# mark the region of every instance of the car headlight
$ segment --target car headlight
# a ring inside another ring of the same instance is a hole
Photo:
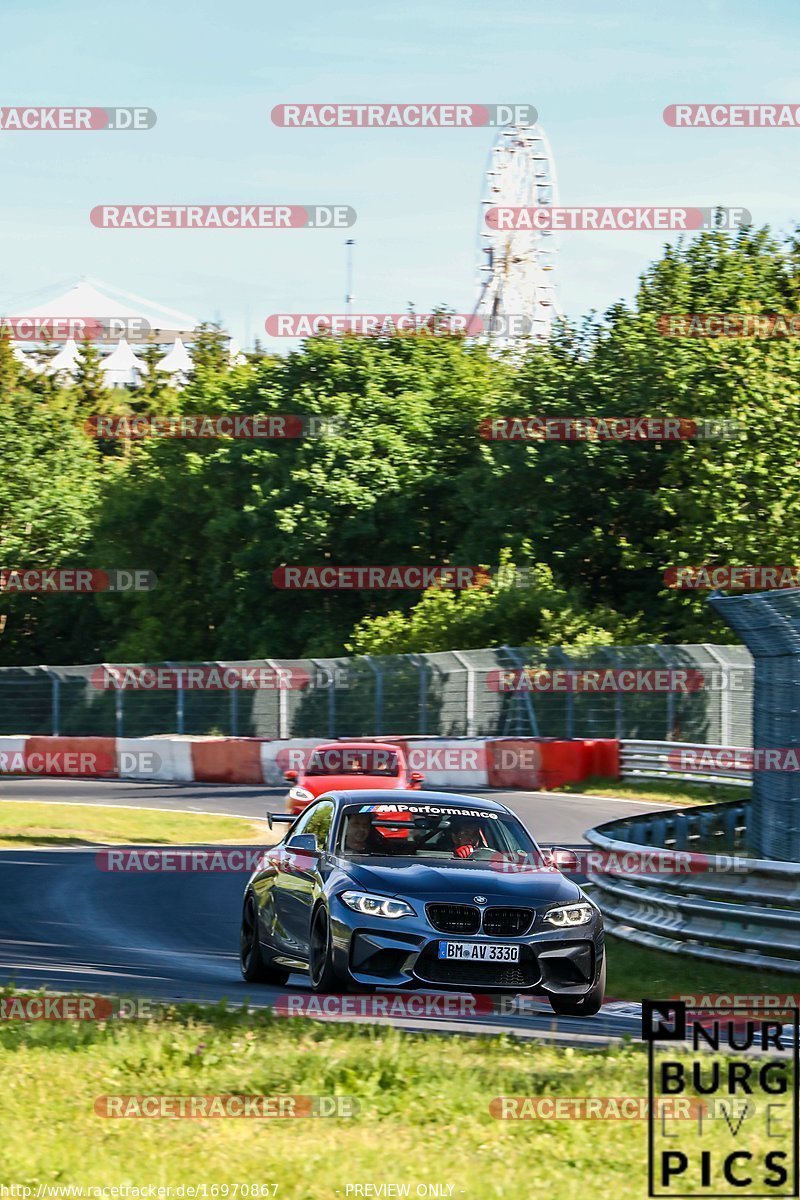
[[[363,915],[377,916],[392,919],[415,915],[414,910],[407,904],[400,900],[388,897],[356,891],[347,891],[342,893],[340,898],[349,908]]]
[[[290,789],[289,796],[291,799],[305,802],[313,799],[313,794],[307,789],[301,786],[295,786]]]
[[[549,923],[559,928],[565,928],[585,925],[592,920],[594,913],[592,906],[584,901],[551,909],[545,915],[544,920]]]

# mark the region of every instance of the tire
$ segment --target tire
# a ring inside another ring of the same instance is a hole
[[[240,934],[240,971],[246,981],[252,983],[282,985],[287,982],[290,972],[285,969],[269,965],[265,962],[258,935],[258,912],[255,898],[252,893],[248,893],[244,901]]]
[[[552,1009],[556,1014],[566,1016],[591,1016],[597,1014],[603,1004],[606,981],[606,961],[605,954],[599,980],[584,997],[576,998],[550,995],[549,999]]]
[[[309,942],[309,973],[312,990],[316,993],[330,993],[349,991],[348,981],[341,976],[334,966],[333,959],[329,916],[324,906],[320,905],[313,914]]]

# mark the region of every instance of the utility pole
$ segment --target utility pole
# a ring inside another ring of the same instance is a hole
[[[352,303],[354,299],[353,290],[353,249],[356,243],[354,239],[348,239],[344,242],[346,249],[346,279],[345,310],[347,315],[350,315],[352,311]]]

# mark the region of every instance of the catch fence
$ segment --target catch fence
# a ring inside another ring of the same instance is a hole
[[[526,736],[564,738],[610,738],[752,746],[752,657],[740,646],[651,644],[569,652],[559,648],[503,647],[434,653],[290,660],[266,659],[198,664],[178,663],[148,664],[172,671],[173,687],[143,687],[142,664],[131,664],[140,686],[117,686],[127,678],[120,664],[0,668],[0,735],[143,736],[168,733],[270,738],[396,735],[463,737]],[[253,671],[289,675],[292,686],[222,687],[193,686],[187,672],[194,668],[206,680],[215,667],[226,678]]]

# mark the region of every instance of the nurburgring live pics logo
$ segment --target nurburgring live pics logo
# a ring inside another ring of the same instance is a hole
[[[753,224],[749,210],[740,207],[722,208],[673,206],[669,207],[645,206],[576,206],[572,207],[542,205],[538,206],[491,206],[486,209],[484,218],[487,228],[500,231],[554,232],[559,231],[684,231],[737,228]]]
[[[472,128],[501,127],[511,125],[536,125],[538,118],[536,107],[527,104],[422,103],[418,102],[384,103],[279,103],[270,111],[273,125],[286,128]]]
[[[157,117],[154,109],[143,107],[1,107],[0,112],[0,131],[86,131],[109,130],[118,131],[151,129],[156,125]]]
[[[285,205],[239,204],[204,205],[154,203],[150,204],[99,204],[90,211],[90,221],[95,227],[105,229],[237,229],[349,228],[356,223],[356,211],[349,205]]]
[[[648,1050],[648,1196],[754,1196],[797,1197],[800,1180],[798,1173],[798,1011],[796,1006],[787,1019],[782,1015],[739,1018],[731,1005],[717,1011],[688,1011],[684,1000],[642,1000],[642,1038]],[[669,1127],[658,1115],[658,1104],[664,1099],[689,1098],[699,1095],[711,1110],[698,1115],[695,1122]],[[711,1131],[705,1117],[722,1118]]]

